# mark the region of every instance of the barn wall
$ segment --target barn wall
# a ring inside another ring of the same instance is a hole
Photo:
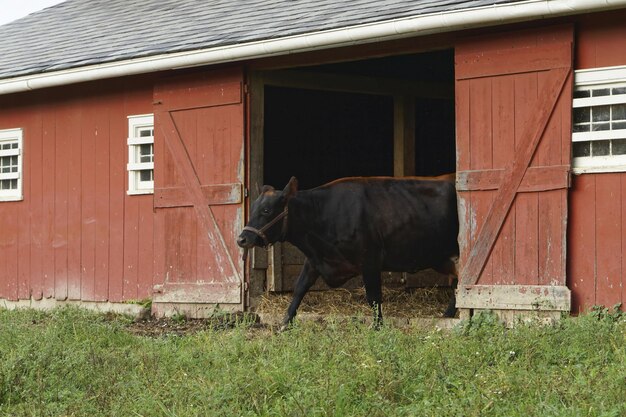
[[[601,174],[585,174],[574,176],[570,196],[570,210],[568,240],[568,285],[572,291],[572,306],[574,313],[597,305],[612,306],[618,303],[626,303],[626,173],[603,173]],[[626,11],[597,15],[592,18],[582,19],[578,22],[575,55],[575,69],[584,69],[609,66],[626,65]]]
[[[117,301],[146,298],[152,294],[153,278],[153,195],[127,196],[127,115],[152,113],[152,81],[144,78],[130,78],[123,81],[109,81],[0,97],[0,129],[23,128],[23,160],[24,198],[21,202],[0,202],[0,297],[8,300],[54,298],[60,300]]]

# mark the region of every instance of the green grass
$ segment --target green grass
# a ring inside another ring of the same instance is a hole
[[[207,330],[183,336],[142,337],[129,333],[130,319],[100,315],[68,307],[50,312],[0,310],[0,416],[453,416],[626,416],[626,320],[621,314],[600,310],[584,317],[565,319],[553,326],[522,325],[506,330],[487,314],[453,331],[383,328],[376,332],[361,324],[302,323],[286,333],[274,334],[243,323],[230,330]]]

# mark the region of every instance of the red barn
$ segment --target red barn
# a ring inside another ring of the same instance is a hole
[[[626,75],[626,0],[454,0],[442,2],[307,1],[117,1],[70,0],[0,27],[0,298],[5,306],[49,306],[61,301],[117,309],[133,300],[152,299],[154,313],[182,312],[201,317],[216,306],[237,311],[253,307],[264,290],[288,290],[300,256],[287,246],[256,252],[245,266],[234,240],[245,222],[248,203],[261,183],[281,186],[294,174],[305,188],[347,175],[433,175],[456,170],[460,217],[461,273],[457,305],[466,312],[477,309],[538,311],[548,315],[581,311],[596,305],[612,306],[626,299]]]

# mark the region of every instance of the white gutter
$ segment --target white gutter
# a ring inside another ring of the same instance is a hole
[[[275,39],[193,51],[160,55],[89,66],[0,80],[0,95],[103,79],[188,67],[275,56],[317,50],[447,32],[465,29],[498,25],[522,21],[543,19],[561,16],[608,10],[626,7],[626,0],[530,0],[516,3],[495,5],[476,8],[423,15],[413,17]]]

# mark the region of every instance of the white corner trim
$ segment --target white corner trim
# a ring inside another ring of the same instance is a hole
[[[267,40],[186,52],[159,55],[52,72],[0,80],[0,95],[103,79],[189,67],[260,58],[317,50],[447,32],[471,28],[491,26],[522,21],[543,19],[561,16],[615,9],[626,6],[626,0],[529,0],[515,3],[494,5],[461,10],[421,15],[407,18]]]

